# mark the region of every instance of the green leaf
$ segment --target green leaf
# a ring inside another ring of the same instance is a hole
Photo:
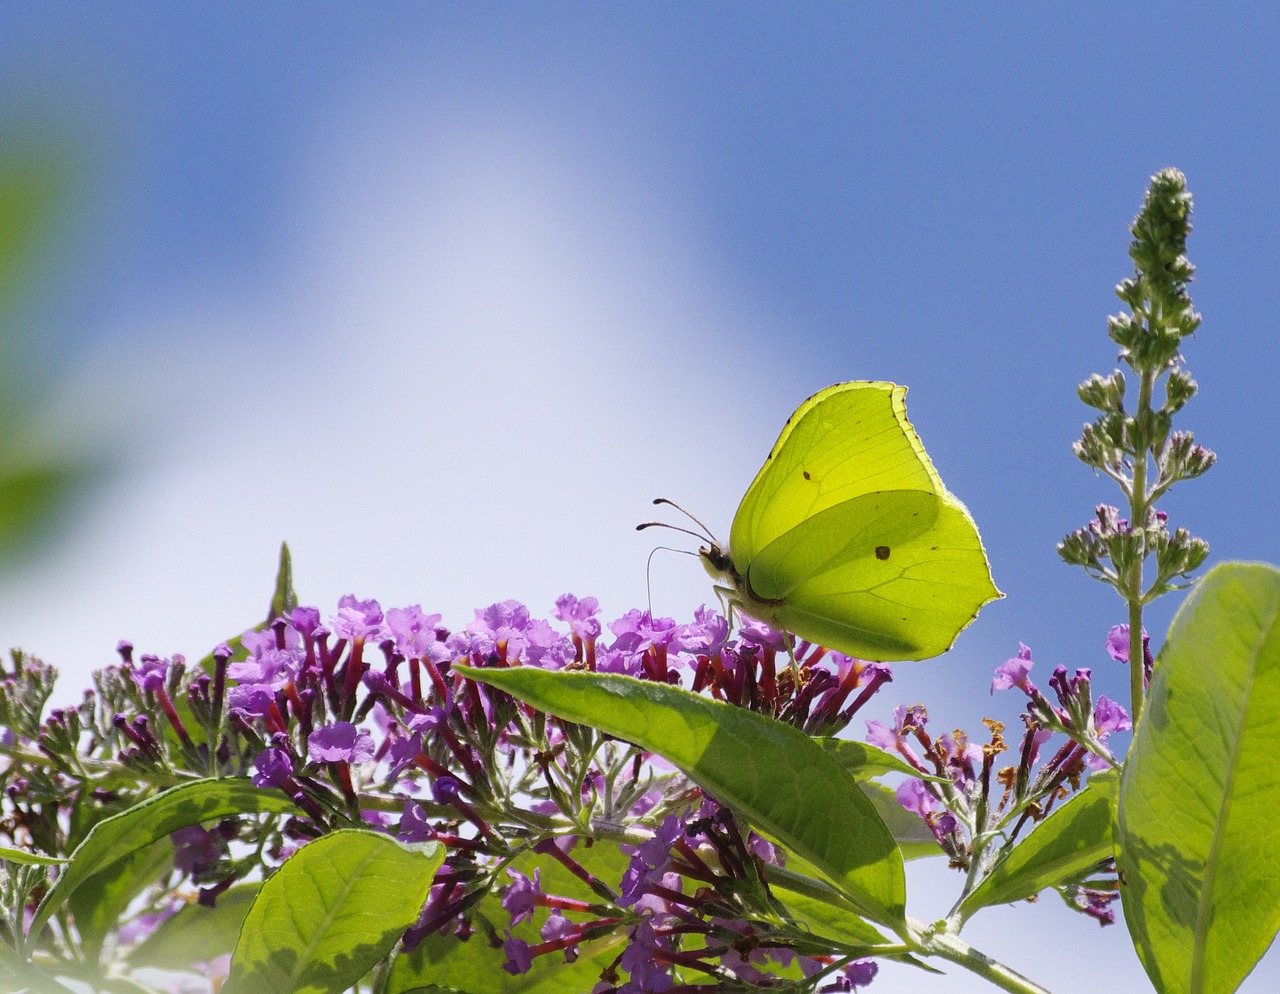
[[[295,810],[291,801],[277,792],[255,787],[245,778],[194,781],[172,788],[96,824],[73,853],[71,862],[41,902],[30,925],[29,934],[33,941],[51,916],[78,888],[99,874],[109,871],[115,863],[184,827],[237,814],[268,812],[289,813]]]
[[[279,617],[287,616],[298,604],[298,599],[293,587],[293,581],[291,555],[287,543],[282,542],[280,552],[276,582],[271,602],[268,623]]]
[[[878,930],[863,919],[849,913],[842,907],[836,906],[818,897],[792,890],[786,885],[786,881],[772,880],[770,886],[774,895],[784,906],[789,914],[815,934],[850,947],[869,950],[875,947],[882,947],[890,942]],[[790,865],[792,869],[804,870],[804,863]]]
[[[58,453],[32,451],[34,444],[23,437],[16,451],[12,442],[0,448],[0,556],[8,557],[29,551],[45,538],[74,502],[75,497],[89,480],[93,467],[88,459],[80,456],[66,458]],[[23,428],[7,426],[12,441]]]
[[[501,968],[507,957],[502,945],[492,945],[483,933],[478,931],[463,942],[452,935],[431,934],[414,951],[398,956],[393,963],[385,994],[450,991],[471,994],[544,994],[590,991],[599,981],[601,972],[625,949],[626,935],[619,932],[580,944],[578,957],[570,964],[560,952],[536,957],[528,974],[512,975]],[[510,919],[496,895],[488,895],[478,903],[476,913],[495,925],[499,940]],[[510,930],[514,936],[534,945],[541,941],[536,929],[548,916],[541,914],[534,920]],[[571,913],[568,917],[578,920],[582,918]]]
[[[907,860],[943,855],[943,850],[923,819],[905,809],[899,801],[895,790],[884,785],[869,781],[859,781],[858,786],[868,798],[890,832],[903,856]]]
[[[1092,868],[1113,855],[1112,828],[1112,807],[1117,785],[1115,774],[1109,771],[1093,775],[1084,788],[1048,815],[1027,834],[962,902],[959,911],[962,921],[984,906],[1011,903],[1029,898],[1046,888],[1075,881]]]
[[[1121,781],[1115,837],[1126,921],[1137,952],[1157,991],[1222,994],[1236,989],[1268,947],[1280,926],[1280,818],[1280,766],[1275,755],[1280,729],[1280,570],[1264,564],[1230,563],[1210,571],[1178,611],[1154,670],[1152,684]]]
[[[50,432],[46,416],[49,393],[46,336],[32,310],[54,276],[51,265],[71,230],[74,212],[67,209],[77,201],[79,164],[68,152],[74,148],[50,133],[46,122],[23,121],[0,115],[0,561],[32,556],[43,542],[51,537],[102,468],[100,453],[88,451],[70,432]]]
[[[508,692],[542,710],[572,722],[589,725],[661,755],[751,824],[814,866],[867,917],[897,930],[904,925],[905,885],[902,855],[871,803],[837,762],[799,730],[765,717],[670,686],[611,674],[550,672],[531,667],[497,669],[455,668],[460,673]]]
[[[194,961],[207,961],[232,952],[244,921],[262,885],[256,882],[237,885],[218,896],[216,906],[209,907],[196,903],[186,905],[165,921],[141,943],[129,952],[129,961],[132,966],[176,970],[189,969]]]
[[[861,781],[887,773],[898,773],[919,779],[942,782],[941,778],[919,771],[900,757],[868,743],[831,737],[817,737],[812,740],[836,760],[856,780]]]
[[[35,129],[6,120],[0,123],[0,363],[13,364],[16,343],[7,342],[2,334],[3,326],[20,300],[45,281],[38,278],[39,263],[44,262],[61,221],[60,210],[73,192],[73,164],[63,151],[55,151]]]
[[[537,908],[529,919],[513,927],[508,913],[501,906],[501,895],[495,891],[482,898],[470,913],[477,930],[465,941],[452,934],[432,933],[412,951],[398,956],[393,964],[385,994],[402,994],[449,991],[471,994],[518,994],[522,992],[581,992],[593,989],[603,969],[615,960],[625,946],[626,936],[619,931],[581,945],[576,959],[570,964],[560,952],[534,958],[530,972],[514,976],[501,969],[507,957],[501,943],[506,931],[532,945],[541,942],[540,930],[550,914],[549,909]],[[514,860],[510,868],[531,878],[538,868],[543,892],[590,901],[599,899],[585,883],[556,860],[526,851]],[[573,850],[573,859],[599,879],[620,880],[630,858],[614,845],[579,846]],[[595,915],[570,911],[565,916],[574,921],[590,921]],[[499,944],[492,944],[486,933],[492,931]]]
[[[242,926],[223,994],[341,994],[363,977],[390,951],[406,928],[415,923],[429,894],[434,875],[444,858],[444,847],[434,843],[409,847],[384,834],[362,829],[344,829],[329,834],[299,849],[263,884]]]
[[[150,845],[126,854],[92,877],[92,885],[79,887],[67,897],[67,906],[73,916],[80,936],[83,956],[92,963],[98,959],[106,936],[116,927],[129,904],[145,888],[158,880],[173,868],[174,845],[167,837],[156,840]]]
[[[0,860],[32,865],[60,865],[70,861],[65,858],[48,856],[43,854],[10,847],[0,846]]]

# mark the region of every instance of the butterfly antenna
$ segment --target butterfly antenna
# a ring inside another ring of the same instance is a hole
[[[661,522],[651,522],[638,526],[638,530],[648,526],[658,525],[679,530],[716,545],[715,536],[703,522],[676,502],[666,498],[657,498],[653,500],[653,505],[666,505],[674,508],[698,526],[701,530],[701,535],[669,524]]]
[[[652,549],[650,552],[646,562],[646,590],[648,602],[648,608],[651,618],[653,613],[652,606],[651,573],[651,567],[653,555],[658,551],[668,551],[692,556],[696,554],[687,550],[659,546]]]
[[[639,531],[652,527],[661,527],[666,528],[689,535],[700,541],[707,541],[708,537],[692,530],[664,522],[656,521],[642,523],[636,526],[636,530]],[[681,550],[672,549],[668,551],[687,551]]]

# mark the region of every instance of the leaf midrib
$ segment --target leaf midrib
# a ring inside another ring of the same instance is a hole
[[[1244,703],[1242,719],[1236,728],[1221,802],[1206,860],[1204,882],[1197,900],[1195,939],[1192,953],[1190,990],[1196,992],[1204,991],[1205,962],[1208,946],[1208,932],[1214,903],[1213,892],[1220,861],[1219,857],[1229,819],[1241,747],[1248,725],[1247,719],[1252,701],[1252,691],[1260,656],[1268,644],[1277,619],[1277,610],[1273,609],[1265,623],[1259,626],[1260,637],[1254,643],[1255,647],[1250,654],[1242,698]]]

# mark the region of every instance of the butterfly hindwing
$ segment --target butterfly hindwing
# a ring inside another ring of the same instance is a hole
[[[957,633],[973,620],[981,603],[995,595],[984,553],[973,540],[976,530],[964,507],[953,498],[917,491],[890,491],[867,495],[820,515],[830,526],[839,514],[859,523],[847,533],[804,523],[765,549],[746,576],[751,589],[764,598],[773,582],[790,588],[772,612],[776,624],[819,644],[864,659],[918,659],[941,654],[951,645]],[[848,534],[849,542],[831,539]],[[826,532],[825,547],[818,532]]]

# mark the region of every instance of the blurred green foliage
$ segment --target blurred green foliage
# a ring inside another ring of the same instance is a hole
[[[80,187],[76,164],[64,145],[50,140],[38,123],[0,121],[0,570],[19,557],[32,554],[50,538],[92,475],[93,459],[78,439],[54,433],[49,416],[54,374],[49,337],[39,318],[39,306],[56,287],[53,275],[65,236],[74,229],[71,216]]]

